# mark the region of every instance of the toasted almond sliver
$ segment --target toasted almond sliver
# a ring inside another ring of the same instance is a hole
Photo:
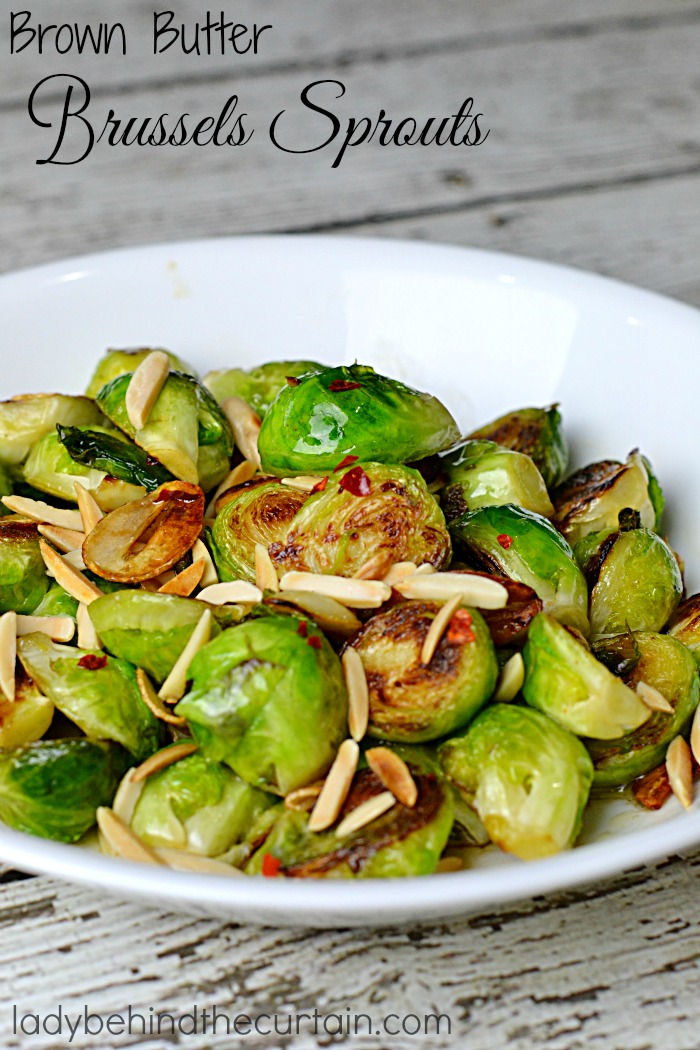
[[[409,808],[414,808],[418,795],[417,786],[407,765],[397,754],[386,747],[376,747],[368,750],[365,754],[369,765],[372,770],[380,779],[385,788],[403,805]]]
[[[693,756],[696,762],[700,765],[700,704],[695,711],[690,734],[690,745]]]
[[[349,792],[359,759],[359,746],[353,739],[346,739],[340,746],[332,766],[325,780],[308,822],[308,830],[312,832],[320,832],[331,826],[337,818]]]
[[[414,574],[415,576],[430,575],[436,572],[435,567],[431,564],[426,562],[421,564],[416,570]]]
[[[214,562],[204,542],[198,538],[191,551],[191,555],[194,561],[204,561],[204,569],[202,577],[200,581],[200,587],[205,588],[217,584],[219,580]]]
[[[315,488],[317,484],[323,480],[323,476],[304,475],[300,475],[296,477],[286,477],[281,479],[281,483],[289,487],[306,492],[310,492]]]
[[[280,595],[280,600],[295,606],[310,615],[324,632],[344,638],[348,638],[355,634],[362,626],[361,622],[352,611],[332,598],[315,593],[289,590]]]
[[[137,367],[134,371],[125,395],[125,406],[128,418],[134,428],[138,431],[146,425],[152,409],[168,377],[170,366],[168,355],[162,351],[157,350],[151,352]]]
[[[312,808],[319,796],[322,789],[322,782],[304,787],[296,789],[288,794],[284,800],[285,808],[294,811],[307,811]]]
[[[67,643],[71,641],[75,633],[75,624],[70,616],[49,616],[17,615],[17,637],[36,632],[43,633],[53,640],[58,642]]]
[[[663,694],[658,689],[643,681],[638,681],[636,688],[636,692],[638,696],[647,707],[654,711],[658,711],[673,714],[674,708]]]
[[[158,695],[162,700],[175,701],[181,699],[185,692],[187,681],[187,672],[194,656],[209,640],[211,631],[212,615],[210,610],[206,609],[200,618],[184,648],[159,691]]]
[[[509,702],[514,699],[522,687],[525,676],[525,667],[521,653],[516,653],[504,664],[499,676],[493,700],[501,702]]]
[[[14,513],[39,523],[44,523],[73,531],[83,532],[83,525],[79,510],[68,510],[55,508],[45,502],[19,496],[7,496],[2,498],[3,504]]]
[[[388,585],[392,587],[396,584],[415,574],[417,570],[417,566],[414,562],[406,561],[394,563],[389,569],[382,579]]]
[[[257,463],[246,460],[244,460],[230,471],[217,488],[210,500],[205,513],[207,517],[214,515],[217,500],[226,491],[250,480],[255,474],[258,468]]]
[[[163,863],[154,851],[142,841],[120,817],[116,815],[112,809],[105,807],[97,807],[96,817],[99,830],[111,853],[115,856],[128,860],[159,865]]]
[[[242,398],[234,397],[224,400],[221,406],[231,426],[235,443],[243,455],[245,459],[255,464],[256,468],[260,468],[260,458],[258,450],[258,437],[261,425],[260,417],[255,412]]]
[[[234,603],[257,603],[262,601],[263,594],[259,587],[245,581],[231,581],[213,585],[200,591],[196,597],[198,599],[214,605],[220,605]]]
[[[692,764],[690,748],[682,736],[676,736],[671,742],[666,753],[666,769],[672,791],[686,809],[691,807],[693,800]]]
[[[331,575],[323,575],[307,572],[291,571],[284,574],[280,581],[280,591],[292,590],[305,591],[331,597],[341,604],[353,608],[378,608],[391,597],[391,589],[385,582],[372,580],[360,580]]]
[[[160,847],[154,850],[158,858],[174,870],[232,877],[245,877],[243,872],[239,869],[218,859],[196,854],[183,850]]]
[[[437,649],[443,635],[455,613],[462,603],[462,594],[456,594],[443,605],[432,621],[423,642],[420,659],[423,666],[429,665]]]
[[[201,559],[194,562],[159,588],[159,593],[176,595],[184,597],[188,597],[199,584],[203,575],[205,568],[205,561]]]
[[[104,517],[103,513],[92,494],[79,481],[74,481],[74,487],[78,503],[79,512],[83,523],[83,529],[86,536],[90,533],[96,524]]]
[[[87,605],[98,598],[103,596],[103,592],[77,569],[67,563],[42,537],[39,541],[41,554],[48,571],[64,589],[68,594]]]
[[[13,611],[9,611],[0,616],[0,690],[9,701],[15,701],[15,688],[17,621],[17,614]]]
[[[85,538],[85,533],[46,524],[40,524],[38,527],[38,532],[52,543],[57,549],[63,553],[68,553],[72,551],[81,549]]]
[[[262,544],[255,544],[255,551],[256,584],[261,591],[267,590],[275,592],[279,592],[279,583],[276,569],[272,561],[267,548]]]
[[[193,741],[183,741],[167,747],[155,753],[134,769],[131,775],[132,782],[137,783],[166,768],[198,750],[198,745]]]
[[[350,835],[364,827],[392,808],[396,803],[396,799],[390,791],[386,791],[369,799],[358,806],[342,820],[336,829],[336,836],[342,838]]]
[[[360,654],[351,646],[344,651],[342,658],[342,663],[348,695],[348,724],[351,737],[358,742],[366,735],[369,717],[369,695],[367,681],[364,667]]]
[[[464,870],[464,863],[461,857],[453,856],[445,856],[440,859],[437,865],[435,872],[437,874],[452,873]]]
[[[363,564],[352,576],[353,579],[376,580],[381,580],[386,582],[384,579],[392,560],[390,552],[386,551],[380,551]]]
[[[136,806],[144,787],[145,780],[133,781],[132,776],[136,768],[131,767],[122,779],[118,787],[112,803],[112,812],[126,824],[130,825]]]
[[[150,680],[142,668],[137,668],[136,673],[137,683],[142,700],[155,716],[160,720],[175,726],[183,726],[187,724],[184,717],[175,715],[171,710],[166,707],[162,700],[157,694]]]
[[[505,607],[508,600],[508,592],[504,586],[495,581],[474,574],[445,572],[441,573],[416,574],[395,585],[395,589],[406,598],[446,602],[455,595],[461,595],[461,604],[487,609],[497,609]]]
[[[81,572],[85,570],[86,568],[81,549],[78,549],[61,555],[64,563]]]

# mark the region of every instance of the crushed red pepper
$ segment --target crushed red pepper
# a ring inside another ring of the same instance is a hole
[[[307,638],[307,645],[317,650],[320,650],[322,646],[321,638],[318,636],[311,636]]]
[[[340,488],[356,496],[366,496],[370,494],[371,488],[370,479],[360,466],[356,466],[349,470],[342,478],[339,484]]]
[[[294,387],[299,386],[301,381],[297,377],[291,376],[286,376],[285,378],[288,385]]]
[[[451,620],[446,634],[447,640],[450,644],[466,644],[475,641],[475,635],[472,629],[472,618],[469,612],[465,609],[458,609],[453,616]]]
[[[339,379],[338,379],[333,381],[332,381],[328,388],[329,392],[342,392],[361,388],[362,383]]]
[[[328,475],[320,480],[314,485],[310,491],[310,494],[313,494],[317,492],[323,492],[327,485],[329,479]]]
[[[297,633],[301,638],[306,638],[308,634],[308,626],[305,621],[301,621],[297,629]]]
[[[351,464],[356,462],[360,457],[356,455],[346,455],[334,469],[334,473],[338,472]]]
[[[508,550],[513,542],[513,538],[509,535],[505,534],[501,534],[497,536],[497,541],[501,546],[504,550]]]
[[[266,877],[274,877],[279,874],[281,867],[281,860],[270,853],[264,853],[262,861],[262,875]]]
[[[107,664],[107,655],[86,654],[78,661],[78,665],[80,668],[92,671],[104,668]]]

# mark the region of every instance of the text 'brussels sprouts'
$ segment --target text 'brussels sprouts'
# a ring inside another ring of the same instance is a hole
[[[271,404],[279,393],[288,384],[288,380],[293,380],[307,373],[321,371],[323,366],[315,362],[302,360],[269,362],[247,370],[238,368],[217,370],[205,376],[204,384],[220,404],[231,397],[241,398],[263,419]]]
[[[557,405],[546,408],[527,408],[510,412],[491,423],[477,429],[468,436],[473,439],[486,439],[529,456],[538,468],[547,487],[553,486],[563,477],[568,461],[568,448],[561,426],[561,418]]]
[[[526,455],[485,440],[467,440],[445,454],[440,463],[448,481],[441,493],[441,502],[448,521],[468,511],[492,505],[512,504],[545,516],[553,514],[553,508],[542,477],[533,461]]]

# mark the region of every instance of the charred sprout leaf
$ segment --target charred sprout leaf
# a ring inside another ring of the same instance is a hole
[[[48,590],[50,582],[40,552],[37,528],[35,524],[10,518],[0,519],[0,614],[11,610],[23,614],[30,614],[34,612]]]
[[[106,384],[122,375],[133,373],[138,366],[155,348],[143,348],[128,350],[108,350],[99,362],[87,387],[86,395],[91,398],[96,398],[100,391]],[[194,370],[174,354],[168,351],[164,351],[168,357],[174,370],[196,377]]]
[[[325,474],[331,471],[347,456],[392,463],[406,463],[423,458],[450,446],[460,437],[455,421],[447,410],[435,397],[412,389],[397,381],[378,374],[370,366],[355,365],[324,369],[301,379],[299,385],[286,386],[280,392],[263,420],[258,445],[264,469],[273,474]]]
[[[26,459],[34,444],[47,434],[54,432],[57,424],[89,426],[105,422],[101,413],[95,402],[85,397],[74,397],[58,394],[28,395],[0,402],[0,463],[10,467],[16,467]]]
[[[529,456],[538,468],[548,489],[563,477],[568,461],[568,449],[561,425],[561,417],[556,404],[545,409],[527,408],[511,412],[469,434],[472,439],[486,439]]]
[[[585,579],[566,540],[544,517],[511,505],[489,507],[467,513],[450,523],[450,530],[455,541],[475,567],[506,576],[532,587],[543,603],[544,611],[550,613],[563,623],[573,626],[588,634],[587,614],[588,596]]]
[[[119,782],[130,764],[129,755],[117,745],[82,738],[74,739],[41,741],[0,752],[0,819],[9,826],[31,834],[64,842],[75,842],[95,824],[96,809],[103,805],[110,805]]]
[[[452,732],[469,721],[487,701],[493,692],[498,673],[495,649],[488,628],[479,613],[472,609],[460,611],[467,630],[456,635],[447,628],[429,664],[421,664],[421,650],[430,625],[441,607],[435,603],[418,601],[402,602],[372,617],[362,629],[352,644],[361,655],[368,683],[370,706],[369,732],[372,736],[411,743],[432,740]]]
[[[542,711],[565,728],[578,735],[605,740],[615,739],[643,725],[650,717],[650,711],[627,685],[613,674],[590,652],[551,616],[540,614],[531,624],[523,656],[526,671],[523,692],[527,704]]]
[[[176,713],[187,718],[193,735],[209,758],[226,763],[249,784],[283,795],[326,774],[347,731],[347,696],[340,661],[321,632],[309,625],[300,631],[300,620],[292,616],[270,615],[231,627],[205,646],[195,657],[188,671],[193,681],[192,691],[177,705]]]
[[[700,594],[695,594],[681,603],[672,618],[668,629],[668,633],[686,646],[691,652],[700,669]]]
[[[279,392],[287,385],[287,378],[294,379],[306,374],[322,371],[323,366],[314,361],[301,361],[278,361],[266,363],[248,370],[237,368],[220,370],[209,373],[204,379],[204,384],[219,403],[233,397],[239,397],[249,404],[262,420]]]
[[[600,641],[593,646],[593,651],[596,658],[618,677],[624,678],[632,672],[639,662],[641,655],[636,635],[629,630],[623,634],[617,635]]]
[[[42,695],[32,680],[22,669],[16,677],[14,701],[9,701],[0,693],[0,749],[14,748],[40,739],[49,728],[54,714],[54,705],[48,698]]]
[[[71,459],[81,466],[110,476],[151,492],[160,485],[172,480],[172,475],[151,456],[124,437],[97,427],[90,428],[64,427],[59,425],[57,429],[59,440]]]
[[[407,560],[417,564],[430,563],[439,569],[448,563],[451,552],[450,540],[442,512],[417,471],[403,466],[374,463],[362,463],[330,475],[323,491],[313,494],[298,511],[283,542],[273,543],[269,549],[273,561],[284,570],[296,570],[352,576],[372,559],[386,571],[395,562]]]
[[[467,440],[445,454],[442,460],[442,467],[447,476],[447,483],[441,494],[441,502],[448,521],[468,511],[491,505],[512,504],[548,517],[554,510],[542,477],[534,463],[527,455],[484,440]]]
[[[481,614],[488,626],[496,648],[522,646],[525,642],[530,622],[543,608],[542,601],[531,587],[505,577],[496,577],[485,573],[480,575],[497,580],[508,592],[508,601],[505,607],[495,610],[481,610]]]
[[[132,664],[98,652],[53,644],[44,634],[35,633],[19,638],[17,644],[18,656],[27,673],[57,708],[89,736],[99,740],[113,740],[123,746],[140,762],[157,750],[160,743],[162,726],[141,699]]]
[[[632,671],[625,676],[625,682],[634,690],[640,681],[654,687],[665,697],[674,709],[673,714],[654,710],[647,722],[635,731],[613,741],[588,740],[587,745],[595,766],[594,785],[602,787],[621,786],[648,772],[663,761],[669,744],[674,737],[687,734],[700,694],[700,685],[692,657],[685,647],[674,638],[650,632],[638,632],[633,636],[640,656]],[[606,652],[615,653],[618,647],[617,638],[608,638],[596,643],[594,650],[599,659]]]
[[[593,776],[592,763],[582,743],[574,736],[537,711],[508,704],[495,703],[486,708],[461,736],[452,738],[441,745],[439,752],[444,771],[478,815],[492,840],[504,850],[526,860],[545,857],[572,846],[579,831]]]
[[[650,494],[650,482],[645,460],[636,452],[631,453],[626,463],[614,461],[603,461],[592,464],[573,474],[553,492],[555,511],[554,522],[573,546],[585,535],[607,529],[617,529],[620,512],[629,508],[639,513],[641,526],[651,529],[655,528],[656,513]]]

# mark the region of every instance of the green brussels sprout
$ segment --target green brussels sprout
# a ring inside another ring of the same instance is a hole
[[[298,474],[324,474],[335,469],[346,456],[353,455],[359,459],[395,463],[412,462],[447,448],[460,437],[457,425],[448,411],[435,397],[412,389],[397,381],[378,374],[368,366],[357,364],[325,369],[300,379],[299,383],[282,389],[263,420],[258,440],[258,447],[264,470],[282,476]]]
[[[118,745],[82,738],[40,741],[0,752],[0,820],[17,830],[64,842],[75,842],[94,825],[96,810],[99,806],[111,804],[119,782],[130,764],[127,753]]]
[[[532,621],[523,654],[525,666],[525,679],[522,691],[527,704],[542,711],[565,728],[578,735],[604,740],[615,739],[643,725],[650,717],[650,710],[624,682],[618,678],[565,628],[552,617],[542,613]]]
[[[194,753],[149,776],[136,804],[130,824],[135,833],[150,846],[180,849],[206,856],[220,855],[243,840],[257,817],[273,803],[273,797],[249,785],[221,764],[210,760],[200,753]]]
[[[355,465],[346,472],[330,474],[324,490],[310,496],[296,515],[283,542],[273,542],[269,549],[273,561],[283,569],[354,576],[371,558],[379,576],[395,562],[409,560],[419,564],[427,562],[440,569],[449,562],[451,551],[450,537],[441,510],[418,472],[405,466],[364,463]]]
[[[323,366],[315,361],[278,361],[266,363],[248,370],[238,368],[217,370],[209,373],[203,380],[204,384],[220,404],[229,398],[239,397],[252,407],[259,417],[263,419],[277,395],[287,384],[287,378],[297,378],[306,374],[322,371]]]
[[[192,691],[177,705],[176,712],[187,719],[192,733],[207,757],[227,764],[247,782],[281,796],[326,774],[347,731],[347,695],[340,661],[325,638],[315,627],[295,617],[273,614],[232,627],[207,644],[194,658],[188,672],[193,681]]]
[[[587,614],[588,594],[585,579],[567,542],[545,517],[509,504],[499,507],[488,507],[466,513],[449,524],[452,537],[475,567],[507,576],[531,587],[543,602],[544,611],[550,613],[563,623],[576,627],[585,635],[589,629]]]
[[[40,616],[70,616],[74,621],[77,617],[78,601],[66,592],[62,586],[56,583],[52,583],[40,602],[33,611],[33,615]],[[107,581],[99,580],[98,587]],[[93,582],[97,582],[96,577]]]
[[[512,504],[548,517],[553,513],[553,507],[542,477],[534,463],[527,455],[485,440],[465,440],[442,457],[443,470],[447,477],[447,482],[441,493],[441,503],[448,522],[467,511],[493,505]]]
[[[49,588],[50,581],[40,552],[38,533],[36,524],[12,518],[2,518],[0,522],[0,613],[15,611],[22,614],[30,614],[34,612]]]
[[[0,462],[0,499],[4,496],[12,495],[13,491],[12,481],[9,474]],[[0,517],[7,515],[11,513],[0,501]]]
[[[91,378],[86,391],[86,395],[91,398],[96,398],[99,392],[106,384],[124,374],[131,373],[153,352],[153,348],[126,350],[107,350],[99,362]],[[166,353],[171,363],[171,368],[180,372],[196,377],[196,373],[193,369],[174,354],[168,351],[162,351]]]
[[[172,475],[153,458],[119,432],[109,432],[103,428],[88,428],[66,427],[59,425],[57,429],[58,438],[75,464],[105,474],[110,478],[119,480],[140,488],[142,494],[153,491],[162,484],[172,480]]]
[[[57,424],[90,426],[104,422],[102,414],[94,402],[86,397],[75,397],[58,394],[27,395],[0,402],[0,462],[6,466],[16,467],[26,459],[34,444],[46,434],[54,431]]]
[[[398,803],[378,818],[346,837],[339,838],[334,830],[318,833],[308,832],[308,813],[289,811],[280,806],[263,815],[264,831],[255,838],[263,840],[246,867],[246,873],[256,875],[264,870],[265,858],[268,854],[280,862],[279,873],[291,878],[353,878],[394,877],[433,874],[449,837],[454,813],[452,792],[441,776],[410,767],[418,789],[418,800],[412,809]],[[360,804],[383,792],[384,788],[378,777],[367,768],[356,773],[341,814],[343,818]]]
[[[593,636],[623,633],[626,629],[660,631],[672,616],[680,600],[683,585],[680,569],[672,551],[658,535],[643,527],[587,534],[576,544],[575,555],[585,573],[590,590],[589,616]]]
[[[18,657],[26,671],[45,695],[52,700],[56,708],[79,727],[86,735],[99,740],[112,740],[122,745],[140,762],[159,748],[163,727],[142,700],[132,665],[98,651],[83,650],[53,643],[44,634],[34,633],[18,638],[17,643]]]
[[[217,504],[218,511],[212,530],[215,558],[220,578],[224,581],[241,579],[256,582],[255,546],[262,543],[266,548],[275,543],[281,546],[296,515],[308,498],[307,494],[282,483],[277,479],[257,478],[238,486],[225,494]]]
[[[351,644],[359,652],[365,669],[369,691],[369,735],[389,740],[416,743],[435,739],[452,732],[469,721],[489,699],[495,688],[498,672],[495,649],[487,625],[475,609],[463,610],[459,634],[451,639],[450,629],[444,633],[430,662],[424,666],[421,661],[421,650],[430,626],[441,607],[437,602],[409,601],[400,603],[371,617]]]
[[[572,846],[579,832],[593,776],[592,762],[582,742],[539,712],[509,704],[495,703],[486,708],[462,735],[450,739],[440,746],[439,755],[445,773],[475,810],[491,838],[500,848],[525,860],[546,857]]]
[[[654,710],[643,726],[612,742],[593,740],[586,741],[595,768],[594,785],[598,787],[619,787],[650,771],[663,762],[669,743],[678,735],[687,735],[700,694],[700,681],[691,654],[679,641],[668,636],[649,632],[635,632],[632,638],[638,655],[633,667],[625,674],[624,681],[633,690],[642,682],[658,690],[673,708],[673,713]],[[597,658],[614,659],[629,649],[629,634],[600,640],[593,646]]]
[[[48,698],[42,695],[34,683],[22,669],[16,676],[14,700],[9,701],[0,693],[0,749],[14,748],[40,739],[48,729],[53,719],[54,705]]]
[[[573,547],[586,534],[617,528],[620,512],[628,508],[639,512],[641,525],[652,530],[656,526],[657,514],[650,493],[650,479],[644,459],[636,452],[632,452],[625,463],[607,460],[592,464],[576,472],[559,485],[553,493],[555,511],[554,522]]]
[[[691,652],[700,669],[700,594],[695,594],[679,604],[671,620],[667,632],[673,637],[684,644]]]
[[[556,404],[546,408],[527,408],[510,412],[487,425],[479,428],[468,436],[473,439],[486,439],[529,456],[538,468],[547,488],[553,487],[563,476],[568,462],[568,447],[561,426],[561,417]]]

